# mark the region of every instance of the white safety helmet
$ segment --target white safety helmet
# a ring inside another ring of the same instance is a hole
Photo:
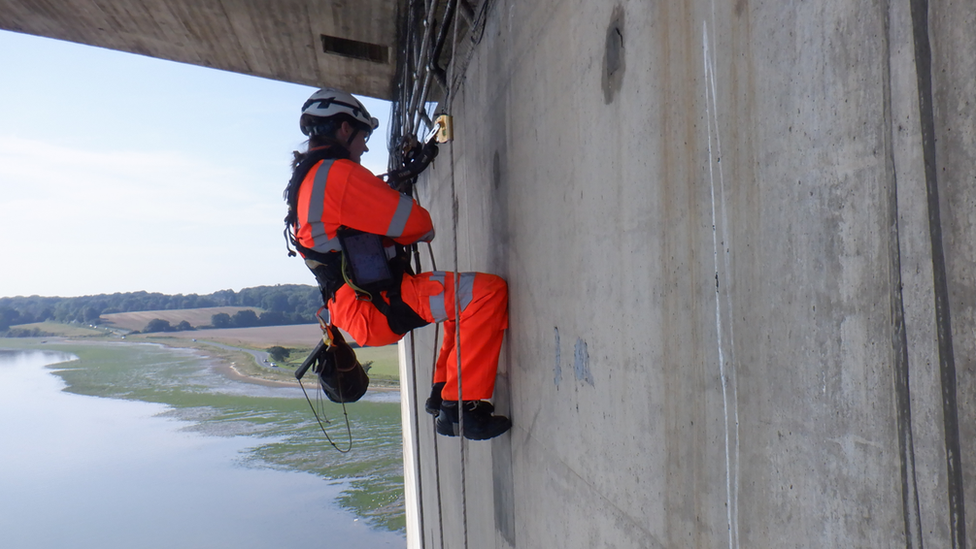
[[[303,134],[307,136],[313,134],[317,126],[311,123],[305,115],[316,118],[327,119],[343,114],[347,115],[367,128],[368,126],[370,132],[376,129],[378,125],[378,120],[371,116],[363,104],[351,94],[332,88],[322,88],[311,95],[302,108],[302,115],[300,124]]]

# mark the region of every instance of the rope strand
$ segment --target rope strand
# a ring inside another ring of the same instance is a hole
[[[460,302],[458,298],[460,291],[460,281],[458,243],[459,209],[456,184],[454,142],[453,135],[448,144],[449,148],[452,207],[454,277],[455,337],[458,395],[459,443],[461,485],[461,508],[463,532],[463,548],[468,549],[468,527],[466,497],[466,488],[464,418],[462,375],[461,332],[460,328],[461,318]],[[448,114],[453,113],[454,88],[453,84],[455,76],[458,30],[459,26],[455,20],[453,31],[451,58],[448,72],[446,101]]]
[[[441,492],[439,457],[439,442],[436,433],[436,414],[432,421],[435,431],[433,439],[434,447],[434,460],[439,537],[441,549],[444,549],[443,508]],[[440,328],[440,324],[436,323],[434,327],[434,338],[431,369],[431,380],[436,372],[437,356]],[[416,334],[411,331],[412,370],[415,389],[417,385],[416,353],[415,349],[416,341]],[[415,391],[414,395],[415,411],[415,432],[419,433],[419,394]],[[426,242],[428,254],[431,265],[431,270],[436,272],[437,268],[432,246],[430,242]],[[420,467],[418,467],[418,483],[421,487],[418,491],[418,497],[421,503],[420,508],[421,513],[420,522],[423,526],[422,484],[420,473]],[[418,252],[415,256],[416,272],[423,272],[421,258]],[[412,189],[413,198],[423,207],[416,185]],[[421,531],[421,547],[425,547],[425,532],[422,526]]]
[[[348,453],[352,448],[352,442],[350,422],[346,410],[345,403],[342,403],[343,413],[345,417],[345,421],[348,439],[348,447],[344,450],[338,447],[326,431],[318,412],[309,397],[301,379],[299,379],[299,383],[302,389],[306,399],[314,415],[321,430],[326,437],[328,441],[335,449],[341,453]],[[324,417],[326,423],[332,424],[325,415],[323,406],[323,412],[322,417]],[[317,400],[321,399],[320,395]]]

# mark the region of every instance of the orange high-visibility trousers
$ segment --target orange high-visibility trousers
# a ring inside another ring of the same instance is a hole
[[[441,393],[444,400],[458,400],[457,373],[457,351],[455,337],[456,321],[460,327],[461,367],[463,400],[489,400],[493,393],[499,356],[504,333],[508,326],[507,299],[507,283],[498,276],[484,273],[460,273],[459,288],[457,298],[460,308],[460,318],[456,314],[454,273],[435,271],[412,276],[405,274],[400,288],[403,301],[428,322],[444,322],[444,340],[437,360],[433,381],[447,383]],[[354,292],[347,284],[337,291],[335,299],[329,303],[330,318],[333,323],[347,332],[362,346],[380,346],[394,343],[402,337],[391,331],[385,317],[369,302],[357,300]]]

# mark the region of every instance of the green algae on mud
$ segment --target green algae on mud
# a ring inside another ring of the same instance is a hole
[[[176,348],[193,348],[231,364],[243,375],[266,381],[295,383],[294,372],[312,351],[312,347],[288,347],[290,354],[287,359],[278,363],[276,368],[271,368],[264,364],[259,364],[251,352],[256,351],[267,352],[267,348],[253,343],[225,343],[207,338],[209,331],[202,331],[197,338],[191,339],[169,335],[145,334],[130,338],[130,341],[141,341],[161,344]],[[380,347],[353,347],[358,359],[364,366],[368,364],[368,373],[372,388],[399,388],[399,361],[397,344]]]
[[[347,406],[353,438],[353,450],[345,455],[335,451],[320,430],[300,389],[261,386],[232,380],[216,371],[213,363],[194,350],[163,347],[157,344],[53,340],[0,339],[0,348],[58,350],[76,355],[79,359],[52,367],[67,385],[66,391],[83,395],[161,403],[171,407],[165,414],[187,422],[187,429],[213,436],[254,436],[261,441],[240,456],[239,461],[246,466],[310,472],[326,480],[344,483],[344,490],[337,503],[367,520],[373,527],[401,532],[405,530],[400,409],[395,393],[387,393]],[[347,440],[341,405],[326,403],[324,410],[331,421],[326,428],[332,438],[344,449]],[[312,400],[319,389],[306,383]]]

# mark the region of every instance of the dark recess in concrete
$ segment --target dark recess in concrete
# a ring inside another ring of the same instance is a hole
[[[616,93],[620,89],[625,68],[624,35],[624,10],[618,5],[614,10],[606,35],[606,48],[604,60],[603,80],[602,85],[604,93],[605,103],[608,104],[612,102]]]

